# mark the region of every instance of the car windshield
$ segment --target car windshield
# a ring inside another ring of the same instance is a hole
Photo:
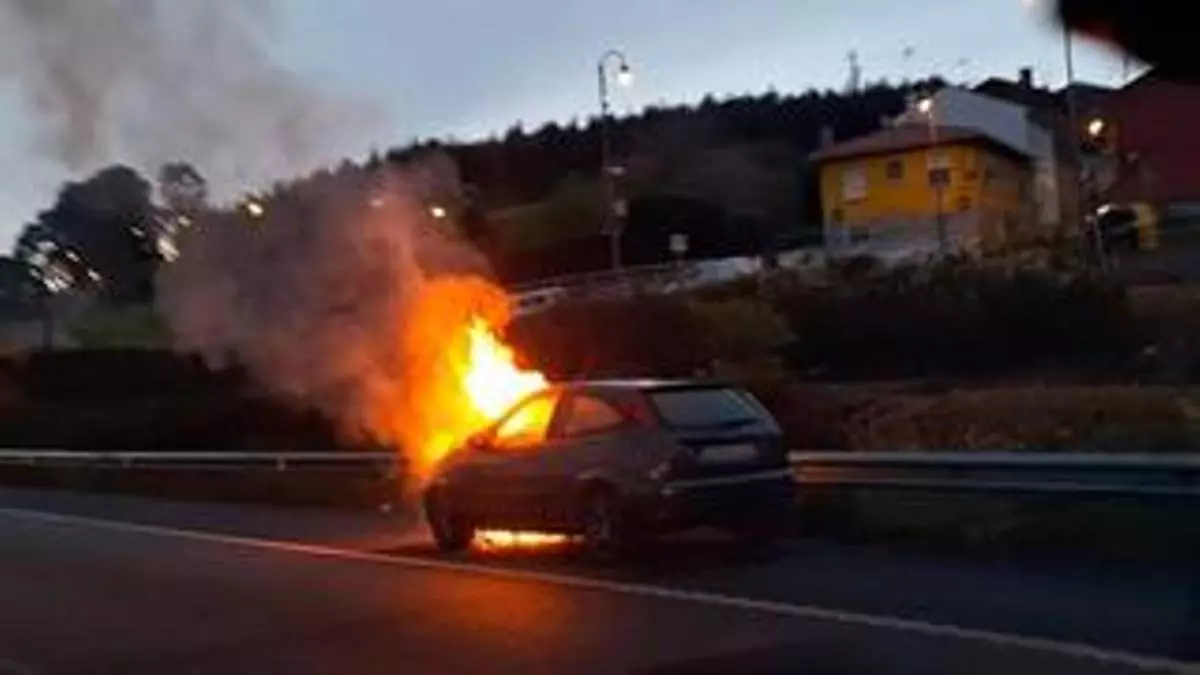
[[[745,393],[729,388],[706,388],[657,391],[650,393],[649,397],[666,425],[673,428],[684,429],[733,428],[759,424],[763,421],[759,411]]]

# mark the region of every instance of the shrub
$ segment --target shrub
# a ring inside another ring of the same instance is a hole
[[[546,311],[517,319],[510,328],[509,337],[520,352],[555,379],[613,376],[687,376],[708,364],[704,332],[685,299],[674,296],[639,295],[635,297],[559,304]]]
[[[736,362],[744,362],[773,357],[776,351],[791,341],[791,331],[786,321],[768,302],[751,296],[737,299],[693,302],[689,309],[695,314],[708,358]]]
[[[857,411],[844,425],[845,447],[860,450],[913,450],[948,449],[1012,451],[1019,450],[1048,450],[1114,452],[1184,452],[1196,447],[1194,412],[1186,391],[1163,387],[1112,386],[1038,387],[1034,386],[951,391],[935,394],[909,393],[880,398],[871,405]]]
[[[986,268],[959,260],[925,267],[873,268],[863,264],[832,268],[823,283],[813,284],[786,279],[778,280],[768,288],[776,307],[786,318],[797,338],[786,354],[791,367],[852,376],[901,376],[943,374],[1003,373],[1046,366],[1124,366],[1136,351],[1139,340],[1123,289],[1105,280],[1084,274],[1061,275],[1047,271]]]
[[[67,331],[74,342],[82,347],[91,349],[114,348],[146,348],[167,347],[170,343],[170,332],[163,320],[152,305],[130,305],[122,306],[100,305],[91,309],[67,325]]]
[[[4,362],[0,372],[8,400],[5,416],[0,417],[0,446],[92,450],[283,450],[330,449],[341,445],[331,422],[312,412],[264,396],[238,371],[210,372],[199,361],[167,352],[127,350],[37,353],[24,360]]]

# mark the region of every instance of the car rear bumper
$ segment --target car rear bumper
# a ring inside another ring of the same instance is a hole
[[[725,476],[665,482],[654,499],[651,516],[655,525],[662,529],[682,528],[698,525],[732,525],[751,520],[786,517],[794,507],[795,485],[790,469],[785,468]]]

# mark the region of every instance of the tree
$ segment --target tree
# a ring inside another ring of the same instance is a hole
[[[208,184],[199,171],[188,162],[170,162],[161,167],[158,176],[158,189],[160,198],[165,207],[178,216],[193,217],[206,206],[208,195]]]
[[[40,281],[32,267],[14,257],[0,255],[0,319],[28,319],[38,315],[41,305],[41,301],[44,291]]]
[[[158,260],[155,239],[160,215],[151,202],[151,185],[140,174],[126,166],[116,165],[103,169],[83,182],[64,184],[53,206],[39,214],[35,223],[26,226],[18,240],[15,253],[18,259],[35,267],[48,282],[58,280],[65,286],[97,285],[111,299],[122,301],[145,301],[153,295],[153,275]]]

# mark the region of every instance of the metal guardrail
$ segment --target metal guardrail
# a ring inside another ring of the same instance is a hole
[[[394,453],[354,452],[280,452],[276,453],[193,451],[171,452],[121,452],[42,450],[10,450],[0,450],[0,467],[7,466],[58,468],[87,468],[100,470],[155,469],[203,471],[244,471],[248,470],[299,471],[360,471],[365,468],[387,475],[398,475],[403,467],[402,458]]]
[[[1035,494],[1086,497],[1124,496],[1200,499],[1200,455],[1118,455],[1035,453],[913,452],[877,453],[833,452],[792,452],[789,457],[798,485],[816,490],[901,490],[925,492]],[[362,472],[365,468],[374,475],[396,477],[404,471],[403,457],[393,453],[312,452],[257,453],[251,452],[107,452],[0,449],[0,467],[9,466],[111,470],[145,469],[208,472],[270,471],[279,472]]]
[[[932,452],[904,453],[796,452],[789,455],[797,482],[809,488],[892,490],[928,492],[973,492],[1057,495],[1081,497],[1150,497],[1200,499],[1200,455],[1175,455],[1020,453]]]

